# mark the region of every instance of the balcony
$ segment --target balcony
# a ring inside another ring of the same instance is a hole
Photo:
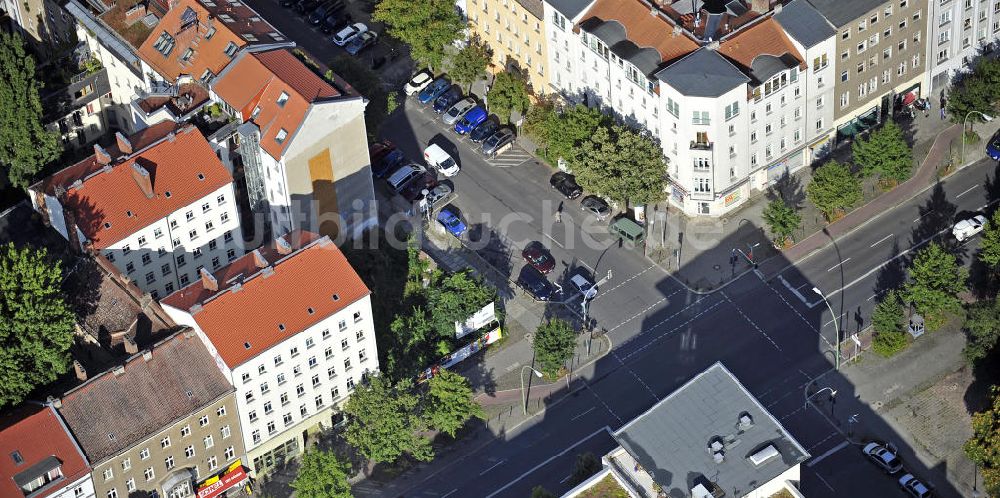
[[[693,150],[711,151],[713,148],[713,142],[690,141],[690,149]]]

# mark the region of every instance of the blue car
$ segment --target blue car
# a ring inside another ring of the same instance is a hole
[[[439,77],[418,93],[418,100],[424,105],[433,101],[451,87],[451,82],[447,79],[443,77]]]
[[[373,174],[376,178],[384,178],[398,166],[405,161],[405,154],[400,150],[396,149],[389,153],[376,164],[371,165]]]
[[[453,87],[443,93],[434,101],[433,108],[434,112],[438,114],[442,114],[463,97],[460,89]]]
[[[468,111],[460,121],[455,125],[454,129],[459,135],[464,135],[470,132],[486,119],[488,115],[484,109],[477,105]]]
[[[986,151],[987,155],[994,160],[1000,161],[1000,132],[997,132],[990,140],[987,144]]]
[[[441,209],[441,210],[437,216],[437,221],[450,233],[459,239],[467,229],[467,227],[457,214],[452,206],[448,205]]]

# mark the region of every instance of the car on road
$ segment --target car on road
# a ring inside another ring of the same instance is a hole
[[[459,166],[454,159],[437,144],[430,144],[424,151],[424,158],[428,165],[437,168],[445,177],[452,177],[458,174],[460,170]]]
[[[955,224],[952,230],[953,236],[960,242],[962,242],[981,232],[985,228],[987,221],[984,215],[977,215],[970,218],[964,219]]]
[[[589,195],[581,199],[581,204],[585,211],[591,213],[600,220],[606,220],[611,213],[611,209],[607,202],[597,196]]]
[[[459,122],[455,124],[454,131],[460,135],[464,135],[472,131],[481,123],[485,121],[488,115],[482,107],[477,105],[467,111]]]
[[[495,133],[484,141],[482,145],[482,153],[485,155],[491,155],[496,153],[504,146],[513,142],[514,140],[514,131],[506,127],[500,129]]]
[[[996,132],[987,143],[986,150],[987,155],[994,160],[1000,161],[1000,131]]]
[[[372,173],[375,178],[383,178],[390,175],[394,170],[406,160],[405,154],[400,150],[397,149],[390,152],[377,162],[372,160]]]
[[[356,55],[364,49],[373,45],[376,43],[378,37],[377,33],[370,31],[366,31],[352,39],[345,47],[345,51],[351,55]]]
[[[456,87],[452,87],[443,93],[434,100],[433,109],[435,113],[439,114],[443,113],[462,98],[461,90]]]
[[[578,197],[582,194],[583,190],[576,182],[575,177],[571,174],[563,172],[556,172],[550,179],[550,184],[553,189],[555,189],[567,199],[574,199]]]
[[[908,494],[914,498],[930,498],[932,495],[932,491],[923,483],[911,474],[907,473],[898,480],[900,487]]]
[[[582,294],[585,300],[593,299],[597,295],[598,289],[596,285],[588,278],[580,273],[576,273],[570,277],[570,283]]]
[[[358,22],[350,25],[342,29],[334,35],[331,39],[333,43],[339,46],[344,46],[362,33],[368,31],[367,26],[363,23]]]
[[[405,185],[400,194],[406,201],[413,202],[422,199],[424,195],[423,192],[425,190],[429,191],[438,185],[436,174],[429,172],[425,173],[411,180]]]
[[[498,122],[496,120],[488,118],[475,128],[469,135],[470,140],[475,143],[480,143],[494,134],[498,130],[499,126]]]
[[[439,223],[450,233],[460,239],[467,229],[466,225],[461,219],[456,209],[452,205],[447,205],[441,209],[436,218]]]
[[[535,268],[529,265],[525,265],[521,269],[517,280],[517,284],[539,301],[550,301],[557,297],[559,292],[558,286],[548,281],[548,279]]]
[[[451,88],[451,83],[447,78],[439,77],[423,89],[418,92],[418,100],[423,104],[429,103],[435,100]]]
[[[523,249],[522,254],[523,259],[532,267],[542,274],[548,274],[555,268],[555,261],[547,249],[539,242],[536,241],[529,244]]]
[[[435,205],[439,204],[448,198],[452,194],[453,190],[451,186],[445,183],[440,183],[432,189],[430,191],[425,197],[426,204],[428,209],[433,209]]]
[[[452,105],[443,115],[442,118],[443,122],[447,125],[454,125],[468,112],[476,106],[475,100],[470,97],[466,97]]]
[[[862,451],[868,458],[885,472],[889,474],[894,474],[899,472],[902,468],[902,460],[898,457],[896,448],[889,444],[885,444],[877,442],[870,442],[863,447]]]
[[[429,85],[434,78],[428,70],[423,70],[414,75],[404,86],[404,93],[408,96],[413,95],[421,91]]]

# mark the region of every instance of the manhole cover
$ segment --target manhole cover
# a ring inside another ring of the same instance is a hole
[[[718,271],[719,270],[721,269],[721,266],[717,264],[715,265],[713,265],[713,269]]]

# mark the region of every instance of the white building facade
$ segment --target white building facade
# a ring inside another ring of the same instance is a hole
[[[950,86],[957,73],[971,69],[970,64],[975,58],[984,53],[992,53],[1000,36],[1000,0],[929,0],[929,9],[930,13],[927,17],[927,56],[930,75],[931,95],[946,91]]]

